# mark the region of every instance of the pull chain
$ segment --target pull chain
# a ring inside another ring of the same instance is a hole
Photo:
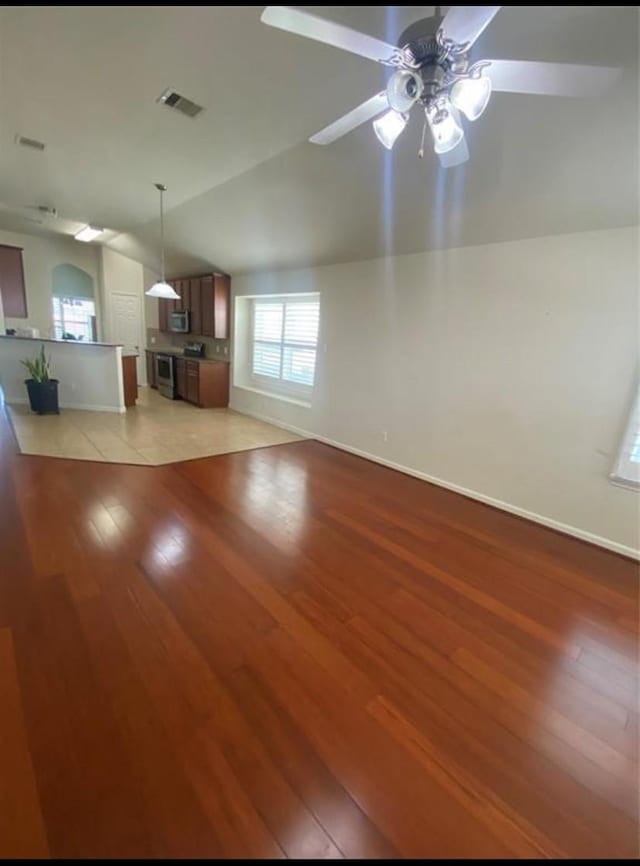
[[[424,156],[424,149],[426,133],[427,126],[427,122],[426,113],[425,114],[425,118],[422,132],[421,143],[420,148],[418,152],[418,156],[421,160]]]

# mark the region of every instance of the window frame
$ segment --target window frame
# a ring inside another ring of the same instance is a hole
[[[632,461],[631,456],[634,450],[640,429],[640,385],[636,391],[636,395],[627,424],[622,442],[615,465],[609,477],[611,482],[617,485],[640,491],[640,462]]]
[[[318,326],[318,333],[314,346],[285,340],[286,314],[287,305],[305,303],[317,305],[320,318],[320,293],[301,293],[299,294],[269,295],[254,296],[250,298],[249,353],[250,382],[256,390],[265,393],[272,393],[276,396],[288,397],[294,400],[308,401],[313,392],[316,382],[318,351],[320,330],[320,320]],[[313,383],[309,385],[293,382],[283,378],[283,372],[284,350],[287,347],[307,350],[312,349],[315,353]],[[255,321],[256,305],[268,303],[283,305],[283,312],[281,330],[281,336],[279,341],[255,340]],[[255,372],[253,366],[254,360],[254,348],[256,344],[278,346],[280,351],[280,377],[262,375]]]

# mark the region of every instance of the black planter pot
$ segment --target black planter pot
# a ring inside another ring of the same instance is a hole
[[[39,415],[48,414],[59,414],[58,397],[58,379],[50,379],[44,382],[36,382],[34,379],[24,380],[27,387],[30,405],[31,410]]]

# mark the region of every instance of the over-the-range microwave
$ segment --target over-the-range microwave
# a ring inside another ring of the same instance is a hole
[[[176,312],[171,312],[169,316],[169,331],[176,333],[189,333],[190,328],[189,317],[189,311],[178,311]]]

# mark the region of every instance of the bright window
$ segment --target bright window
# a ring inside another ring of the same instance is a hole
[[[59,339],[72,339],[88,341],[95,341],[95,305],[94,301],[81,298],[53,297],[53,314],[55,337]]]
[[[294,393],[309,393],[314,386],[319,320],[319,298],[317,295],[254,299],[252,321],[252,350],[251,367],[253,380],[262,387]]]
[[[633,487],[640,488],[640,388],[631,415],[616,465],[610,478],[613,482]]]

